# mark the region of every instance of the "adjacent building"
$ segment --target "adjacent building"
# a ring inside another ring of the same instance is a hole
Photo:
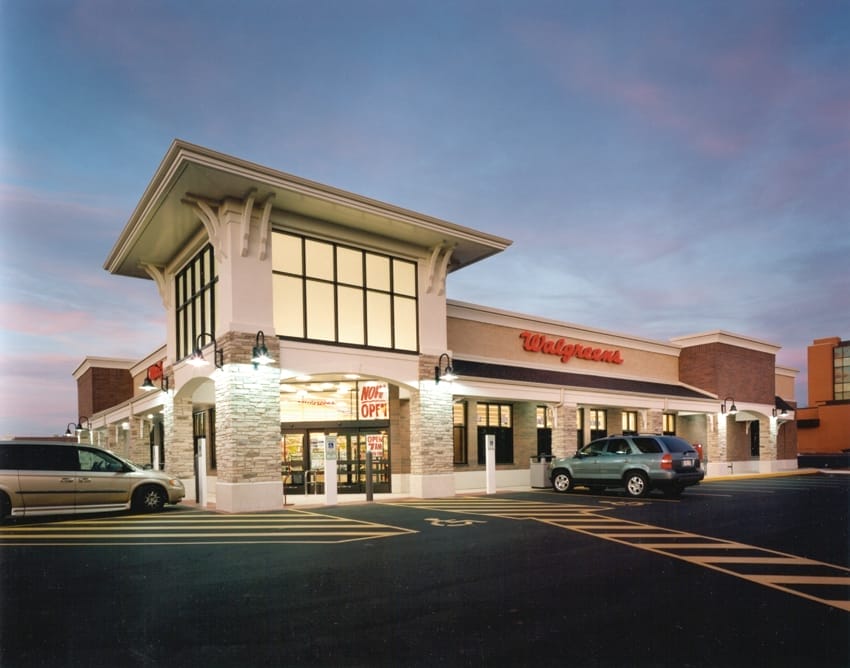
[[[796,468],[795,370],[776,366],[777,345],[720,330],[662,341],[446,299],[445,284],[450,274],[507,249],[509,240],[307,180],[180,141],[173,142],[103,266],[113,274],[152,280],[167,315],[162,347],[134,361],[87,357],[75,372],[85,438],[191,480],[201,466],[212,478],[217,507],[228,512],[281,508],[284,488],[290,495],[318,490],[334,465],[339,493],[364,491],[368,469],[373,490],[433,498],[485,487],[485,443],[494,445],[498,487],[528,486],[530,458],[546,453],[565,455],[602,434],[643,431],[677,434],[701,446],[709,475]]]
[[[808,365],[808,406],[800,408],[797,413],[798,439],[798,449],[801,454],[824,454],[850,452],[850,341],[842,340],[838,337],[815,339],[807,351]]]

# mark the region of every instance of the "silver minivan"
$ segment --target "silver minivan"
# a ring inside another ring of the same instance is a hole
[[[180,480],[163,472],[145,470],[110,452],[93,446],[45,441],[0,441],[0,522],[11,516],[87,513],[131,509],[145,512],[160,511],[166,503],[177,504],[185,495],[185,488]]]

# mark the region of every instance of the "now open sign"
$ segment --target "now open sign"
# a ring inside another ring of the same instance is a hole
[[[388,401],[388,387],[387,383],[377,382],[372,382],[361,385],[359,395],[359,409],[358,413],[361,420],[385,420],[389,418]]]

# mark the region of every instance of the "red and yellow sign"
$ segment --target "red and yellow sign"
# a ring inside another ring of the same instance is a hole
[[[358,415],[361,420],[385,420],[389,418],[388,401],[388,383],[378,382],[361,383],[359,390],[359,406]]]

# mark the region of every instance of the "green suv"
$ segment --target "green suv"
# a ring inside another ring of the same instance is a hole
[[[570,492],[577,486],[586,486],[596,493],[608,487],[624,487],[627,495],[633,497],[644,497],[655,487],[670,496],[679,496],[685,487],[698,484],[704,477],[698,452],[690,443],[679,437],[661,435],[613,435],[596,440],[583,447],[572,457],[554,459],[550,465],[550,479],[555,492]]]

